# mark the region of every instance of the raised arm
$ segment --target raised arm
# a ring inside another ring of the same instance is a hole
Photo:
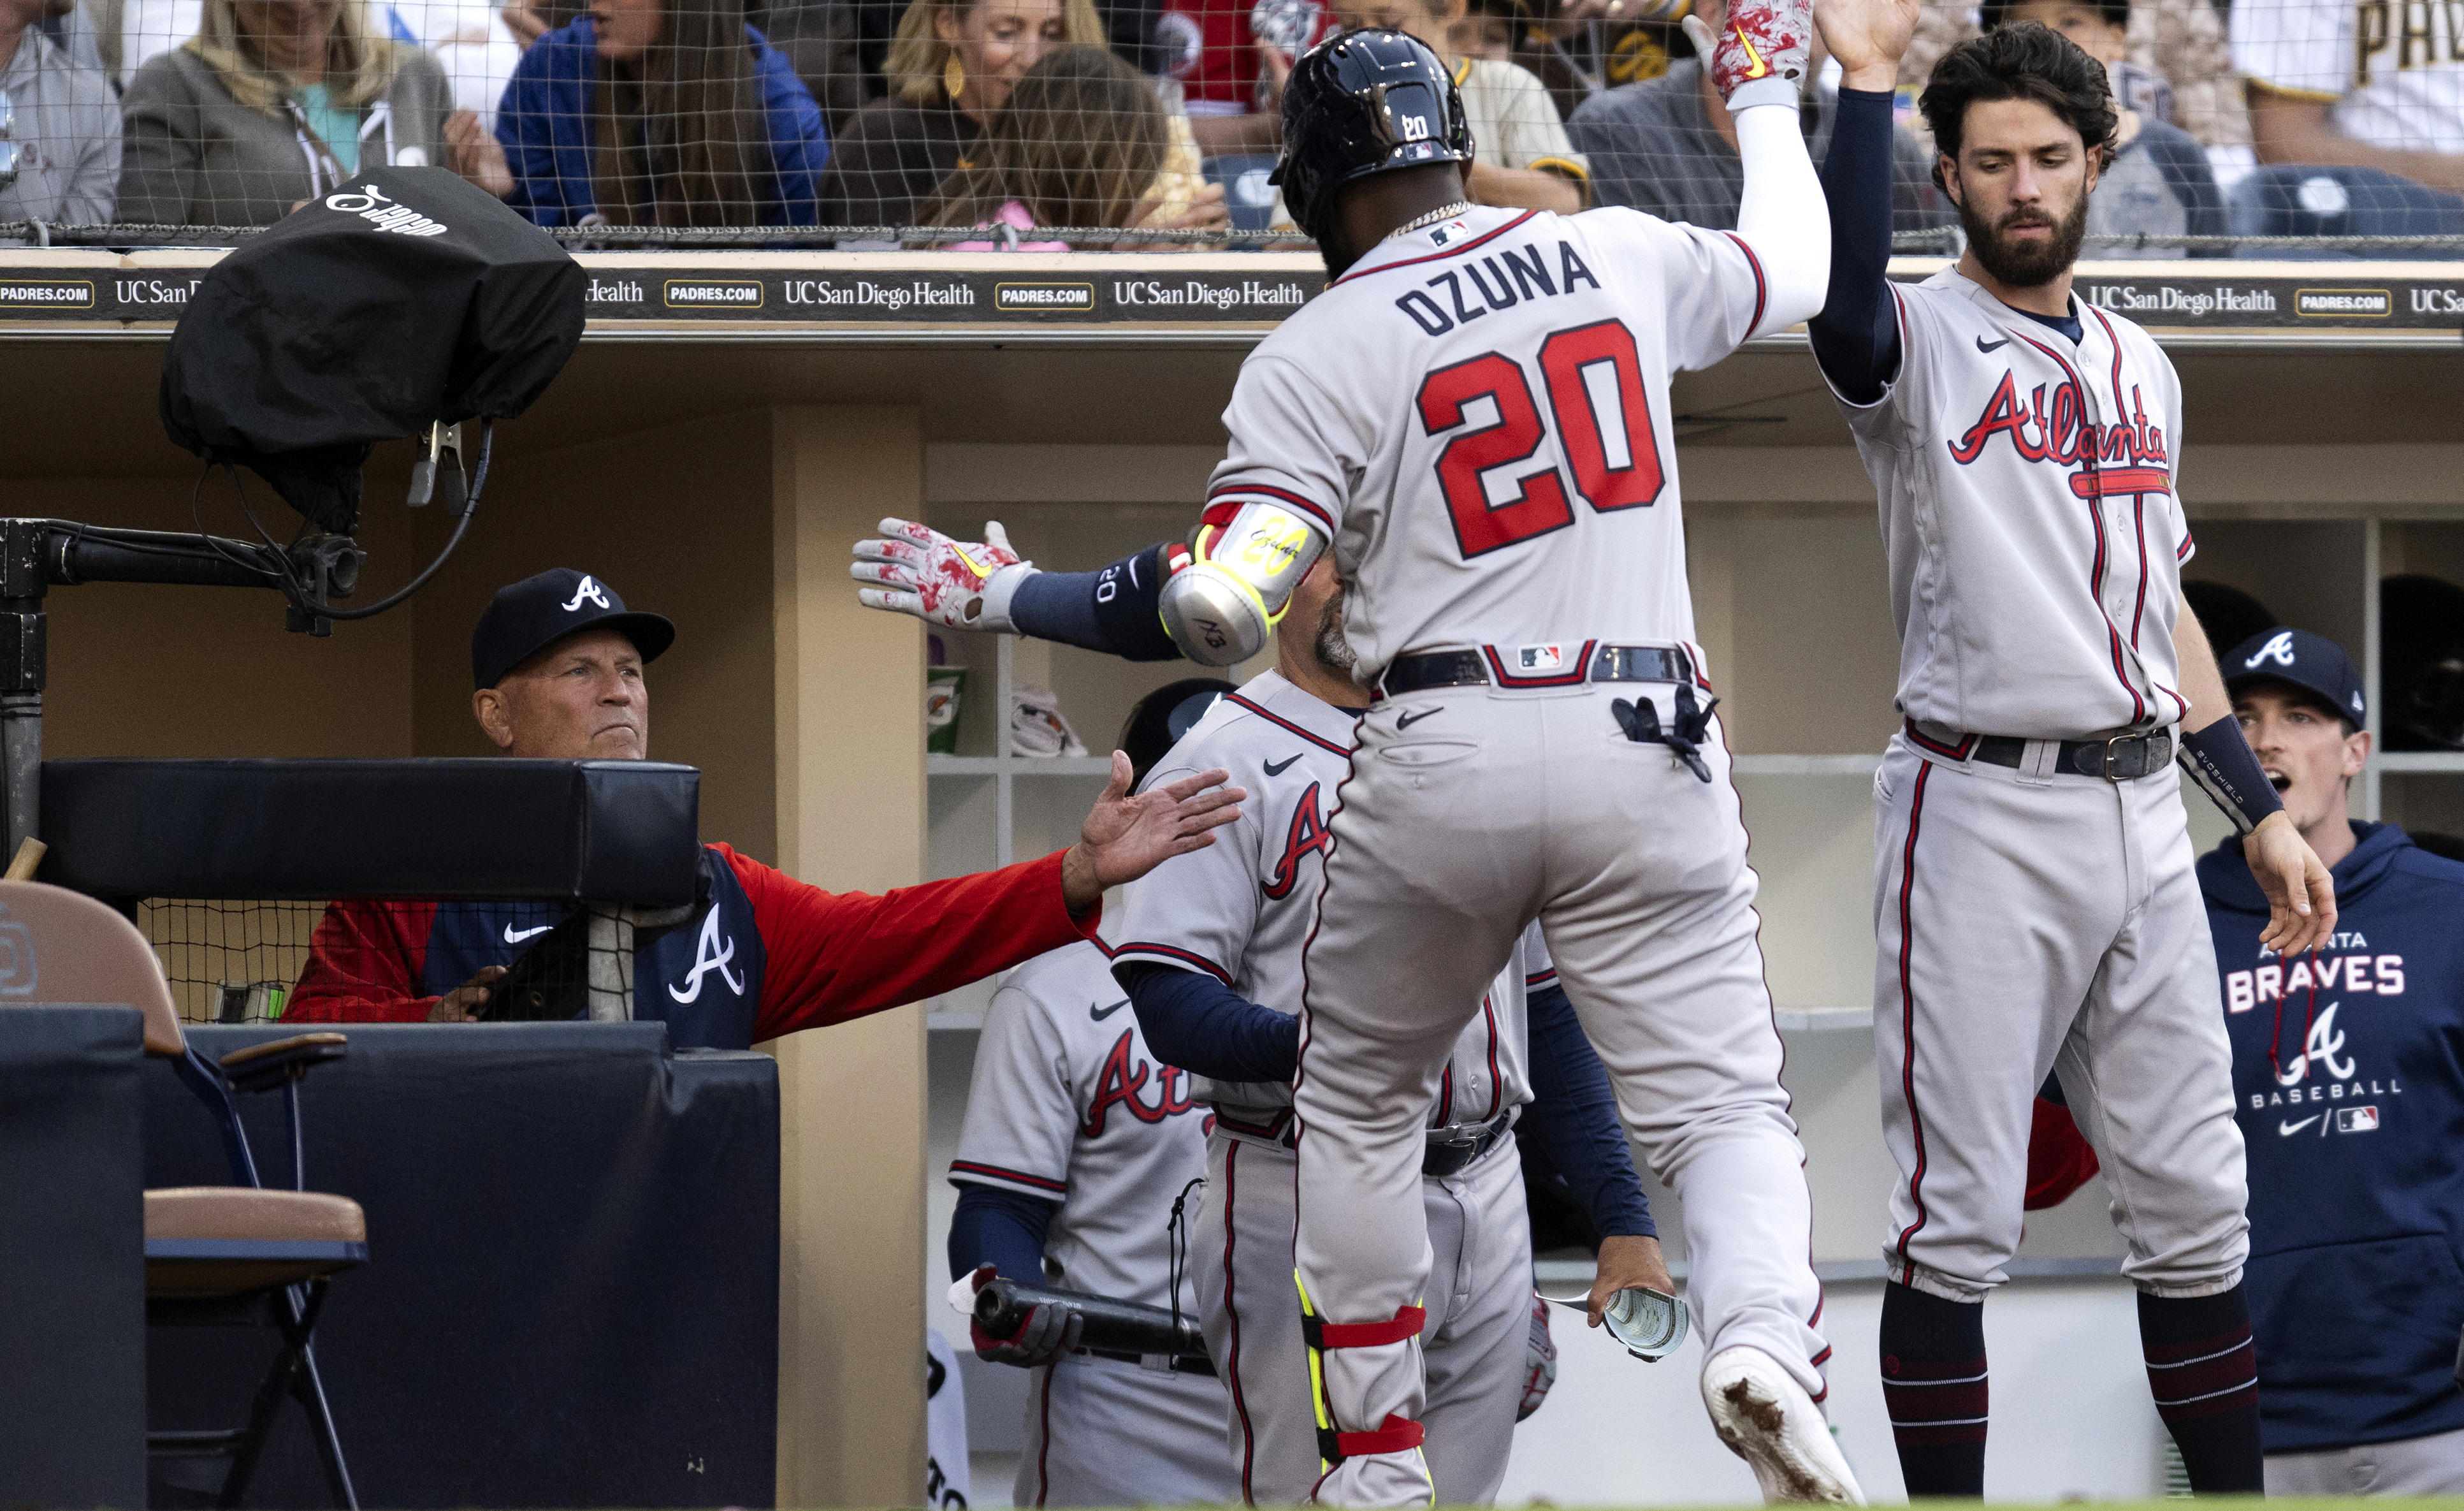
[[[1733,116],[1744,176],[1736,235],[1749,246],[1769,284],[1765,313],[1753,334],[1788,327],[1821,310],[1828,275],[1830,231],[1822,207],[1822,191],[1808,156],[1798,123],[1798,107],[1810,62],[1814,30],[1812,0],[1732,0],[1716,38],[1699,16],[1686,16],[1683,25],[1699,55],[1708,56],[1711,78]]]
[[[1901,356],[1896,305],[1886,279],[1893,221],[1894,152],[1892,100],[1897,71],[1917,19],[1918,0],[1815,0],[1815,12],[1826,43],[1844,68],[1833,135],[1820,176],[1831,226],[1827,302],[1808,327],[1814,351],[1830,384],[1854,404],[1879,401],[1899,371]]]
[[[1012,551],[1000,522],[986,522],[983,542],[960,542],[916,522],[885,518],[878,535],[856,542],[851,575],[861,584],[858,598],[866,607],[907,613],[939,626],[1052,640],[1135,661],[1177,659],[1180,655],[1160,620],[1159,604],[1163,581],[1190,560],[1186,545],[1158,542],[1093,572],[1044,572]]]

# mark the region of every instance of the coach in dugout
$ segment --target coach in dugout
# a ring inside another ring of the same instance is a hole
[[[684,923],[637,935],[634,980],[669,988],[639,991],[634,1016],[666,1020],[672,1047],[737,1048],[929,997],[1096,933],[1104,889],[1140,877],[1167,858],[1212,844],[1210,831],[1238,817],[1241,792],[1217,770],[1133,798],[1128,758],[1115,754],[1113,778],[1091,810],[1076,845],[1035,861],[889,892],[830,894],[715,843],[702,849],[698,904]],[[595,577],[560,567],[501,589],[473,633],[473,715],[504,756],[573,760],[639,760],[648,758],[648,664],[671,645],[675,629],[663,615],[628,611],[619,594]],[[551,927],[532,903],[346,900],[328,904],[284,1021],[468,1022],[477,1020],[507,967]]]
[[[2455,1159],[2464,1124],[2464,865],[2422,851],[2395,825],[2350,821],[2345,792],[2371,754],[2363,682],[2340,646],[2309,633],[2277,627],[2253,635],[2219,658],[2237,721],[2295,826],[2334,877],[2339,930],[2311,954],[2285,961],[2258,944],[2269,910],[2234,836],[2199,859],[2232,1045],[2237,1115],[2247,1152],[2251,1250],[2247,1279],[2257,1359],[2265,1491],[2270,1496],[2464,1494],[2464,1394],[2455,1377],[2464,1307],[2464,1171]],[[2031,1174],[2067,1161],[2078,1176],[2043,1195],[2064,1195],[2097,1167],[2065,1118],[2047,1138],[2041,1114]]]

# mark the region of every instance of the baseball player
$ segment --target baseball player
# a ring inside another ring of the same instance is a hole
[[[1197,1314],[1196,1294],[1181,1261],[1192,1239],[1182,1214],[1199,1205],[1206,1166],[1205,1115],[1187,1074],[1155,1056],[1098,944],[1083,941],[1038,957],[1013,971],[993,997],[977,1051],[964,1125],[949,1177],[960,1191],[948,1240],[951,1275],[982,1283],[994,1275]],[[979,1357],[1033,1369],[1014,1505],[1109,1506],[1229,1502],[1239,1492],[1224,1444],[1225,1392],[1206,1361],[1097,1353],[1077,1345],[1076,1321],[1041,1307],[1002,1339],[971,1322]]]
[[[1669,422],[1668,380],[1819,308],[1829,235],[1795,114],[1813,30],[1802,3],[1733,6],[1724,35],[1698,39],[1736,120],[1747,181],[1736,233],[1704,232],[1613,209],[1570,217],[1471,208],[1461,176],[1472,149],[1450,78],[1422,44],[1387,31],[1346,33],[1304,56],[1284,93],[1286,152],[1274,176],[1336,278],[1247,357],[1225,418],[1232,440],[1185,566],[1152,552],[1106,570],[1085,608],[1066,603],[1053,617],[1103,639],[1151,591],[1172,644],[1207,665],[1255,655],[1309,568],[1331,549],[1347,583],[1343,633],[1371,702],[1353,731],[1304,977],[1298,1073],[1296,1278],[1323,1423],[1321,1500],[1364,1505],[1428,1503],[1421,1331],[1431,1256],[1421,1182],[1426,1122],[1459,1036],[1533,919],[1656,1172],[1685,1200],[1695,1265],[1687,1300],[1706,1339],[1703,1390],[1716,1427],[1772,1498],[1858,1500],[1854,1478],[1821,1421],[1820,1291],[1809,1262],[1810,1211],[1750,908],[1755,886],[1690,618]],[[904,532],[862,548],[869,602],[979,629],[1024,627],[1006,611],[1034,579],[1013,556]]]
[[[2071,268],[2115,118],[2101,68],[2063,36],[2030,23],[2005,27],[1946,54],[1921,100],[1940,151],[1935,176],[1961,210],[1969,245],[1958,264],[1915,286],[1889,284],[1891,85],[1919,0],[1817,0],[1817,16],[1846,83],[1823,178],[1834,225],[1829,303],[1812,327],[1815,349],[1876,482],[1903,648],[1897,700],[1905,721],[1878,771],[1876,1034],[1884,1130],[1901,1173],[1891,1200],[1881,1356],[1903,1471],[1911,1496],[1982,1494],[1988,1380],[1980,1304],[2019,1242],[2034,1095],[2051,1069],[2108,1175],[2155,1399],[2199,1492],[2260,1490],[2256,1393],[2242,1274],[2247,1248],[2244,1164],[2213,966],[2174,767],[2177,755],[2247,834],[2243,847],[2273,909],[2264,943],[2289,956],[2326,937],[2336,918],[2331,884],[2239,735],[2210,649],[2179,592],[2178,567],[2194,549],[2173,479],[2182,441],[2180,388],[2165,354],[2135,325],[2071,298]]]
[[[1294,593],[1275,669],[1217,702],[1155,767],[1156,781],[1216,763],[1256,777],[1251,820],[1203,866],[1179,867],[1125,894],[1111,964],[1158,1054],[1196,1074],[1192,1095],[1215,1107],[1206,1158],[1209,1197],[1196,1233],[1201,1324],[1227,1389],[1232,1450],[1243,1498],[1255,1504],[1305,1501],[1325,1470],[1302,1317],[1291,1303],[1296,1144],[1291,1084],[1298,1054],[1303,949],[1321,889],[1333,794],[1344,778],[1355,700],[1331,560],[1323,556]],[[1535,929],[1529,931],[1457,1040],[1427,1109],[1419,1192],[1433,1246],[1424,1327],[1429,1471],[1446,1503],[1487,1504],[1504,1479],[1515,1423],[1547,1389],[1533,1378],[1529,1232],[1515,1127],[1535,1135],[1583,1196],[1603,1237],[1592,1312],[1624,1285],[1674,1293],[1600,1066],[1554,979]]]

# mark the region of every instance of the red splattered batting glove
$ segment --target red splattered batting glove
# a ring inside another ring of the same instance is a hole
[[[851,576],[859,582],[877,586],[859,589],[858,597],[866,607],[909,613],[940,626],[994,633],[1014,632],[1006,610],[1020,581],[1037,569],[1014,553],[999,522],[987,522],[983,543],[959,542],[923,524],[891,518],[879,522],[880,536],[856,542]]]
[[[1814,31],[1812,0],[1730,0],[1724,25],[1717,37],[1699,16],[1687,15],[1682,24],[1699,55],[1707,58],[1713,83],[1733,114],[1762,103],[1796,106],[1809,66]]]
[[[1535,1293],[1529,1324],[1525,1381],[1515,1419],[1520,1422],[1539,1411],[1554,1382],[1558,1367],[1558,1353],[1551,1331],[1548,1301]]]
[[[1006,1338],[992,1335],[970,1315],[971,1340],[978,1357],[987,1362],[1031,1367],[1046,1365],[1078,1346],[1085,1320],[1079,1315],[1044,1304],[1033,1309]],[[958,1300],[961,1290],[971,1295],[995,1278],[995,1267],[986,1263],[953,1286],[953,1301]]]

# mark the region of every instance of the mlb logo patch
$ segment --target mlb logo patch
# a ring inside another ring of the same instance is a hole
[[[1560,669],[1564,663],[1564,646],[1557,644],[1547,644],[1518,648],[1518,669],[1523,673],[1549,672]]]
[[[2379,1127],[2379,1111],[2375,1104],[2338,1110],[2335,1114],[2335,1126],[2338,1133],[2350,1133],[2373,1131]]]

